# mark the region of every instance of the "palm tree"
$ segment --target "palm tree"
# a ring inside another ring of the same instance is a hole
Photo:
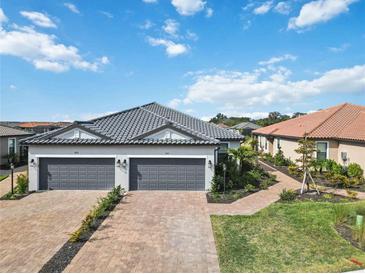
[[[257,154],[256,151],[255,151],[250,148],[245,146],[242,146],[236,149],[229,149],[229,155],[230,155],[238,162],[241,175],[246,169],[247,169],[256,163],[256,158]]]

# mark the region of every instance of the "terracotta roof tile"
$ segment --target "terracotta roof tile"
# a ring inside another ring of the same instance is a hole
[[[271,135],[293,137],[302,137],[306,134],[310,137],[317,138],[355,140],[360,141],[365,141],[365,106],[354,105],[346,103],[341,105],[340,105],[289,120],[256,130],[252,133],[256,134]]]

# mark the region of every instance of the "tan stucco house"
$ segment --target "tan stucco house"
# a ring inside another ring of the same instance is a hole
[[[332,107],[272,125],[255,130],[253,134],[258,141],[258,148],[262,151],[274,155],[278,152],[279,148],[283,151],[285,157],[294,160],[298,158],[298,154],[294,151],[298,146],[298,140],[302,138],[306,135],[315,141],[317,146],[316,157],[320,159],[332,159],[344,166],[353,162],[357,163],[365,170],[365,106],[356,105],[345,103],[340,105]]]

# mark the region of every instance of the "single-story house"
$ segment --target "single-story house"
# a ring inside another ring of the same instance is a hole
[[[9,155],[15,155],[18,161],[26,160],[26,149],[22,146],[21,146],[19,141],[34,134],[25,131],[6,126],[0,124],[0,165],[3,166],[10,164],[8,162]]]
[[[75,122],[67,127],[26,139],[23,143],[29,146],[29,190],[66,189],[109,189],[114,186],[120,185],[126,190],[209,190],[214,172],[215,162],[219,153],[225,153],[227,148],[238,148],[244,137],[173,109],[161,105],[157,103],[151,103],[87,121]]]
[[[275,124],[255,130],[252,134],[257,137],[259,150],[274,155],[281,149],[285,157],[295,161],[299,156],[294,150],[298,148],[298,140],[303,138],[305,135],[316,142],[316,155],[317,159],[331,159],[343,165],[347,165],[353,162],[358,163],[365,171],[365,106],[356,105],[345,103],[340,105],[332,107],[312,113]]]
[[[236,130],[242,134],[245,135],[251,135],[253,130],[255,130],[260,128],[262,127],[252,122],[243,122],[231,127],[231,129]]]
[[[16,124],[16,127],[20,129],[35,133],[43,133],[47,132],[64,127],[69,125],[72,123],[66,122],[21,122]]]

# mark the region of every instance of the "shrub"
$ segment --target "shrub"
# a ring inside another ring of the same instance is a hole
[[[27,192],[28,184],[28,179],[25,175],[21,174],[17,176],[17,180],[16,193],[21,194],[25,194]]]
[[[284,157],[283,151],[279,149],[277,153],[275,155],[273,161],[276,166],[288,166],[290,163],[290,161]]]
[[[273,156],[269,153],[264,153],[263,152],[262,157],[264,160],[269,162],[272,163],[274,162],[274,160]]]
[[[288,170],[289,174],[296,176],[300,175],[299,174],[299,170],[298,166],[294,165],[289,165]]]
[[[351,163],[348,165],[347,172],[348,176],[352,178],[362,178],[363,176],[363,170],[360,166],[359,164],[355,163]]]
[[[265,180],[261,182],[259,186],[261,190],[265,190],[269,188],[268,187],[272,184],[270,184],[269,180]]]
[[[349,198],[356,199],[358,195],[359,194],[355,191],[352,191],[348,189],[347,188],[346,192]]]
[[[291,189],[287,190],[288,189],[282,189],[284,190],[280,193],[280,197],[282,201],[293,201],[295,200],[297,196],[297,192],[296,191]]]
[[[325,161],[324,159],[323,165],[327,172],[334,175],[342,174],[343,176],[344,171],[341,165],[336,163],[335,161],[330,159],[326,159]]]
[[[213,180],[212,178],[211,188],[211,192],[216,193],[223,191],[224,185],[224,180],[223,176],[218,175],[214,175]]]
[[[244,189],[246,192],[254,192],[256,190],[255,186],[251,184],[247,184]]]
[[[116,204],[124,193],[124,190],[119,186],[113,188],[107,195],[106,197],[100,198],[95,206],[91,209],[89,213],[82,222],[81,226],[74,232],[71,235],[69,240],[72,242],[76,242],[80,240],[86,232],[87,232],[91,229],[96,222],[98,218],[104,217],[106,213],[112,209]]]
[[[323,194],[323,198],[327,200],[331,200],[333,198],[333,194],[328,193],[324,193],[326,194]]]

